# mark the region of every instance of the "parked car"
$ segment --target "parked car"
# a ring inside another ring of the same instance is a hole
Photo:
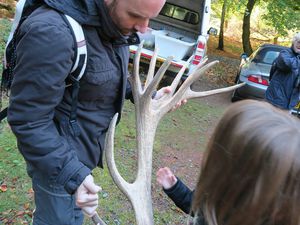
[[[245,85],[235,90],[232,95],[232,102],[243,99],[247,98],[258,99],[264,99],[265,92],[269,84],[269,77],[270,71],[273,61],[277,58],[281,50],[288,48],[287,47],[271,44],[263,44],[255,51],[248,57],[244,52],[241,56],[241,62],[239,68],[235,81],[235,83],[241,83],[245,82]]]
[[[184,78],[188,76],[193,67],[201,63],[206,55],[207,46],[207,42],[209,34],[216,34],[216,29],[212,28],[209,29],[209,24],[211,9],[211,0],[195,0],[191,1],[173,0],[167,0],[159,15],[157,17],[150,20],[148,31],[144,34],[138,33],[141,40],[144,40],[144,44],[141,56],[141,64],[148,67],[155,47],[159,48],[157,60],[157,68],[165,61],[168,56],[174,56],[173,60],[166,74],[173,76],[182,68],[182,66],[188,63],[188,66],[184,74]],[[132,61],[138,47],[135,45],[130,45],[130,57]],[[188,60],[192,55],[190,63]]]

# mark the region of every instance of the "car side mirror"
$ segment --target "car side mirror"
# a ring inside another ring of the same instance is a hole
[[[216,28],[210,27],[207,33],[210,35],[216,36],[218,31]]]

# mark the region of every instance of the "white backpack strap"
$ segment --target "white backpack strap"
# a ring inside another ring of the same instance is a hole
[[[8,40],[7,40],[4,53],[4,69],[8,68],[7,67],[7,61],[6,50],[13,37],[16,30],[19,24],[23,11],[26,0],[19,0],[17,4],[16,5],[16,9],[14,17],[13,22],[10,33],[9,34]]]
[[[85,71],[87,62],[87,49],[86,42],[83,30],[80,24],[71,17],[67,15],[65,15],[68,21],[72,28],[73,32],[74,33],[77,45],[77,54],[75,62],[71,71],[72,74],[75,70],[80,69],[80,72],[79,72],[77,77],[75,77],[77,81],[78,80],[79,81],[83,75]],[[77,68],[80,64],[81,68]]]

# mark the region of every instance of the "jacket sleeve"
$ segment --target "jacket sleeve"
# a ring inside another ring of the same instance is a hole
[[[289,73],[289,72],[293,71],[298,70],[300,63],[300,58],[299,54],[297,57],[295,54],[294,55],[291,49],[287,50],[285,50],[281,51],[278,57],[276,62],[277,64],[277,66],[281,71]]]
[[[77,188],[82,182],[86,176],[90,173],[90,169],[80,162],[71,146],[67,142],[66,138],[59,134],[54,122],[54,116],[55,108],[61,101],[63,97],[65,88],[65,80],[68,75],[73,63],[74,49],[74,40],[68,27],[44,22],[30,22],[25,21],[20,28],[17,47],[17,59],[11,91],[10,100],[8,111],[8,121],[17,139],[19,150],[27,161],[51,180],[63,185],[70,194],[74,193]]]
[[[177,182],[172,188],[165,190],[167,189],[163,189],[164,191],[168,196],[175,204],[178,207],[186,213],[190,213],[190,212],[192,201],[194,191],[192,191],[178,178],[177,177]]]

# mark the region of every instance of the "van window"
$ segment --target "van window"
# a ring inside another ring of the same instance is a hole
[[[166,3],[162,9],[160,13],[160,15],[163,15],[169,17],[186,22],[192,24],[198,24],[199,22],[199,17],[198,13],[182,7],[168,3]]]

